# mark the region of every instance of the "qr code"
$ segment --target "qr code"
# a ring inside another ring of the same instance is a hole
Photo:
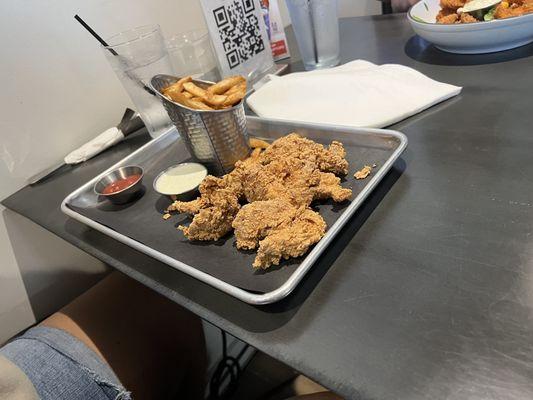
[[[230,69],[232,69],[245,62],[265,49],[265,44],[262,37],[258,18],[255,12],[255,5],[254,0],[234,0],[225,5],[217,8],[213,10],[215,20],[219,35]]]

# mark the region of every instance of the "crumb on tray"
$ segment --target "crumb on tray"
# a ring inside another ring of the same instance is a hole
[[[361,169],[355,172],[354,177],[358,180],[364,179],[369,176],[372,170],[372,168],[376,166],[376,164],[375,164],[372,166],[366,165]]]

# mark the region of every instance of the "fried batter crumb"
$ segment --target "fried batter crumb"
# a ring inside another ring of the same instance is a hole
[[[166,220],[170,218],[171,216],[171,214],[170,213],[166,213],[163,215],[163,219]]]
[[[363,168],[355,172],[354,177],[358,180],[364,179],[369,176],[372,170],[372,167],[368,165],[365,165]]]

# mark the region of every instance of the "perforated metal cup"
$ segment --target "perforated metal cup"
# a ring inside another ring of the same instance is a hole
[[[151,80],[150,85],[163,104],[170,118],[175,125],[180,135],[184,141],[190,153],[196,160],[205,165],[212,174],[222,175],[231,171],[237,161],[246,158],[250,153],[243,102],[239,103],[231,108],[220,110],[195,110],[172,101],[161,94],[162,89],[176,82],[179,78],[167,75],[156,75]],[[196,85],[206,89],[212,82],[193,80]]]

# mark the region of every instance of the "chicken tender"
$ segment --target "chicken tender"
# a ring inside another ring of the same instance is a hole
[[[240,207],[237,195],[231,190],[224,187],[224,180],[211,176],[207,176],[199,187],[201,197],[189,202],[176,201],[168,207],[167,212],[172,211],[176,211],[193,215],[193,219],[189,226],[179,226],[178,229],[182,230],[189,240],[198,240],[203,241],[220,239],[232,230],[231,224]]]
[[[282,199],[274,199],[276,200],[256,201],[246,205],[241,208],[232,224],[236,239],[236,248],[251,250],[258,247],[260,241],[264,239],[270,232],[286,225],[296,218],[298,211],[296,207]]]
[[[514,17],[516,17],[533,12],[533,2],[531,0],[525,1],[520,3],[516,2],[510,5],[504,5],[503,2],[498,5],[495,12],[494,17],[498,19],[504,19]]]
[[[460,19],[461,23],[470,23],[479,22],[476,18],[471,15],[471,14],[465,12],[460,15]]]
[[[260,247],[252,267],[265,269],[273,265],[278,265],[281,260],[300,256],[306,253],[310,246],[319,241],[325,233],[326,223],[318,213],[306,207],[296,207],[284,200],[257,201],[244,206],[239,212],[233,223],[238,249],[253,249]]]
[[[343,202],[351,198],[352,194],[352,190],[347,188],[342,187],[340,183],[340,178],[331,173],[320,173],[320,181],[318,186],[316,187],[314,197],[315,200],[325,200],[330,198],[337,202]]]
[[[194,215],[193,219],[189,226],[180,225],[178,229],[182,230],[185,236],[190,240],[206,241],[211,240],[217,240],[223,237],[232,230],[232,222],[239,209],[239,204],[236,197],[228,198],[228,201],[222,205],[216,206],[211,206],[201,209],[198,213]]]
[[[249,167],[244,173],[244,194],[247,201],[252,202],[262,200],[270,200],[278,198],[284,199],[294,205],[308,205],[313,201],[315,187],[319,186],[320,178],[320,171],[314,167],[312,163],[293,158],[287,159],[277,159],[266,165],[258,164]]]
[[[271,144],[262,154],[263,162],[268,163],[274,160],[279,159],[295,158],[313,163],[315,167],[319,169],[323,172],[331,172],[338,175],[346,175],[348,171],[348,163],[345,157],[346,153],[342,144],[335,141],[327,148],[320,144],[294,133],[293,133],[278,139]]]
[[[297,217],[290,222],[279,229],[272,230],[270,234],[260,241],[257,255],[253,264],[253,268],[260,268],[265,269],[272,265],[278,265],[282,259],[287,259],[304,255],[312,245],[316,243],[324,236],[326,229],[326,224],[321,215],[308,208],[304,209],[300,209]]]
[[[437,16],[437,22],[440,24],[454,24],[459,20],[459,16],[455,13],[447,14],[440,14],[440,12]]]

